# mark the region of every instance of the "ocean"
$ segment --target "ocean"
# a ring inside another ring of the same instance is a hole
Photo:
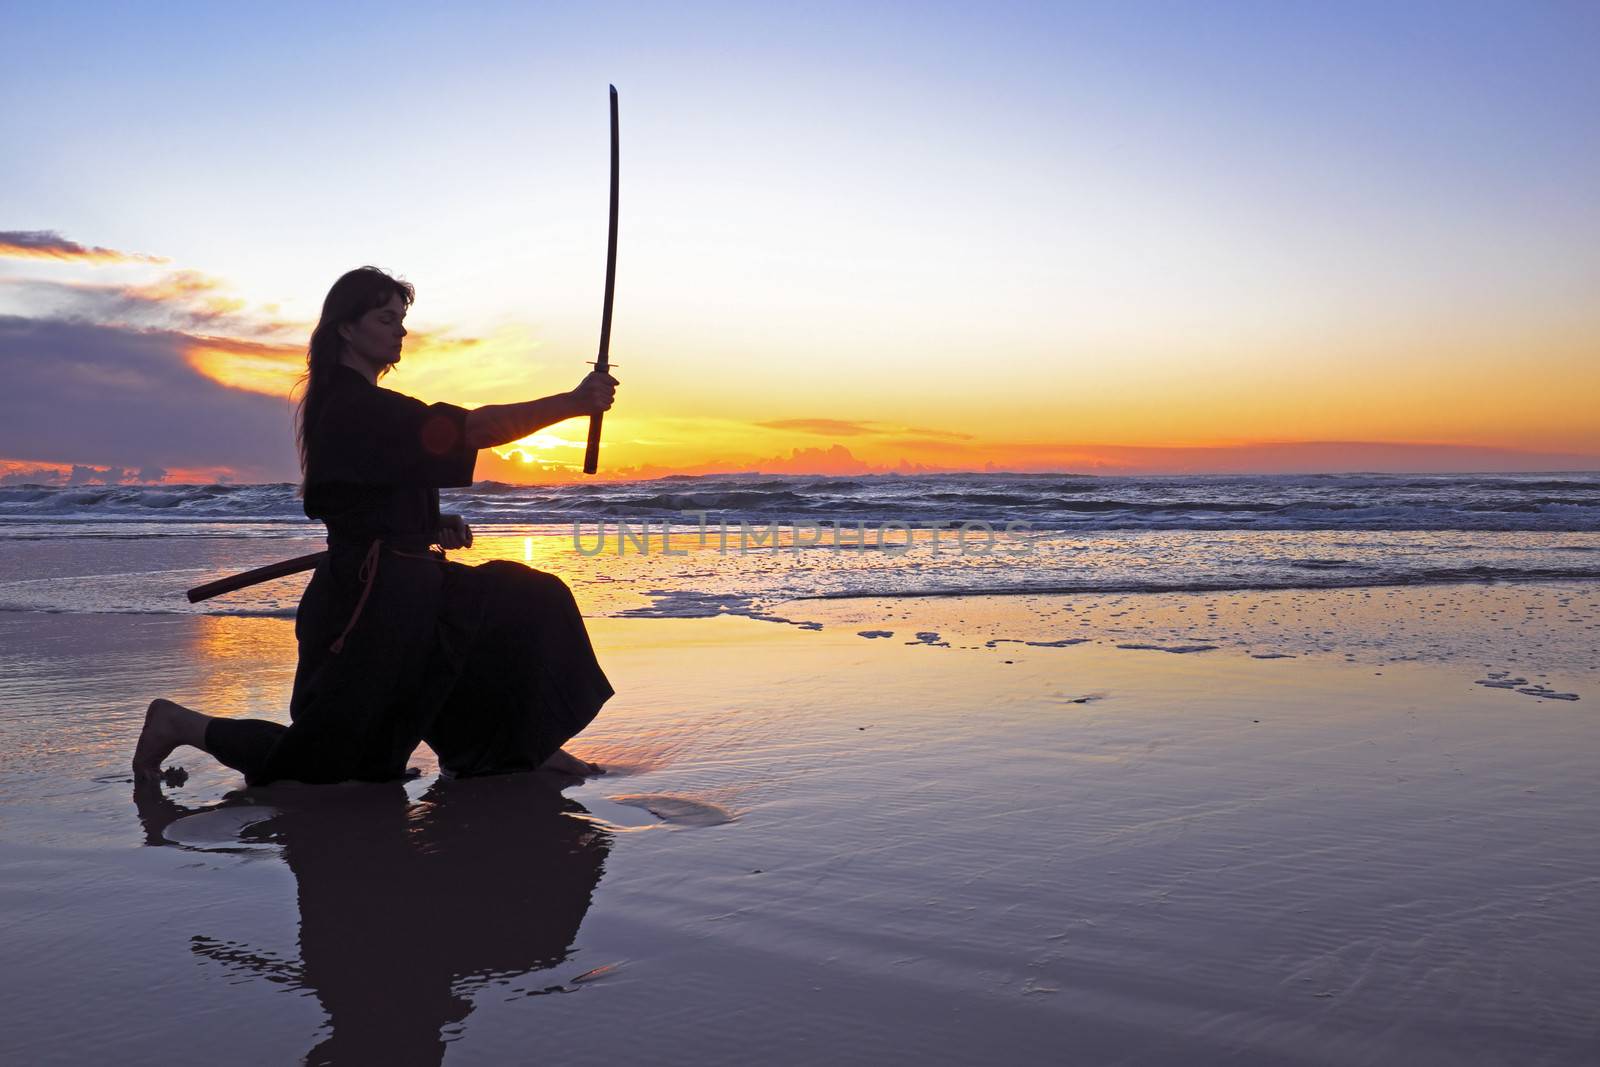
[[[452,554],[466,563],[509,557],[564,576],[589,615],[699,616],[737,614],[788,620],[805,600],[976,594],[1117,593],[1342,588],[1500,582],[1591,582],[1600,578],[1600,472],[1515,474],[1114,477],[1018,474],[839,477],[712,476],[532,487],[487,483],[445,493],[444,509],[464,513],[477,535],[473,550]],[[304,518],[293,485],[0,485],[0,611],[291,615],[305,576],[281,580],[197,605],[188,605],[182,590],[225,574],[315,550],[323,529]]]

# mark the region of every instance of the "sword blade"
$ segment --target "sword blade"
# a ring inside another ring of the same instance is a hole
[[[609,372],[609,349],[614,299],[619,193],[619,153],[618,98],[615,85],[609,87],[611,149],[609,223],[606,273],[601,331],[595,371]],[[587,474],[596,474],[603,413],[594,413],[591,417],[583,470]]]

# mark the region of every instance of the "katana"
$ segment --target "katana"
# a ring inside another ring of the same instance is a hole
[[[609,348],[613,309],[618,222],[619,176],[618,94],[613,84],[609,89],[610,117],[610,191],[608,247],[601,330],[597,359],[592,363],[596,372],[610,373]],[[602,426],[603,412],[591,414],[583,471],[587,474],[596,474]]]

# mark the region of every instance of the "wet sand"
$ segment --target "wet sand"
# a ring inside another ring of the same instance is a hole
[[[163,694],[216,713],[262,715],[284,707],[294,665],[291,623],[273,618],[0,613],[0,915],[7,956],[0,1053],[5,1062],[518,1062],[554,1056],[575,1063],[917,1062],[1587,1064],[1600,1039],[1600,836],[1595,835],[1600,736],[1589,631],[1553,618],[1539,655],[1459,641],[1460,611],[1432,617],[1439,590],[1419,590],[1373,611],[1421,621],[1429,658],[1395,662],[1269,594],[1232,594],[1209,630],[1173,597],[1126,597],[1118,604],[1012,598],[817,604],[819,630],[741,619],[593,619],[592,635],[619,695],[573,750],[614,772],[563,791],[540,775],[443,782],[423,749],[406,784],[238,791],[238,776],[185,749],[188,783],[136,803],[125,767],[146,698]],[[1503,590],[1451,593],[1488,633]],[[1308,641],[1256,644],[1264,613]]]

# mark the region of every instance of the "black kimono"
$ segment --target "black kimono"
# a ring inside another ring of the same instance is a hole
[[[207,749],[220,761],[243,772],[251,785],[287,778],[304,782],[383,781],[403,775],[409,755],[423,740],[437,753],[443,771],[462,776],[535,768],[590,723],[613,690],[600,669],[574,598],[561,579],[514,562],[495,561],[472,567],[449,562],[434,545],[439,525],[439,487],[470,486],[477,452],[465,440],[466,410],[446,404],[431,405],[376,386],[348,367],[340,367],[307,440],[306,513],[328,525],[329,558],[314,573],[295,616],[299,654],[288,727],[262,720],[215,720],[206,728]]]

